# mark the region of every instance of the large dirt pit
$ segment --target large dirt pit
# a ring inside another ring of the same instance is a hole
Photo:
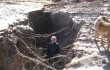
[[[78,24],[73,21],[71,15],[70,17],[70,13],[59,12],[57,13],[48,12],[44,12],[42,10],[38,11],[30,12],[28,18],[29,16],[29,22],[31,23],[31,27],[34,29],[35,33],[36,34],[40,34],[43,36],[39,37],[41,38],[40,40],[38,36],[37,38],[36,36],[36,45],[39,46],[45,47],[49,42],[51,36],[53,35],[57,36],[58,40],[58,42],[61,46],[62,47],[66,46],[73,43],[81,26],[82,25],[83,25],[84,22],[83,21],[81,22],[82,24]],[[44,40],[43,38],[44,36]],[[48,38],[45,38],[46,37]],[[40,41],[41,40],[43,41]]]
[[[47,12],[43,10],[36,10],[38,11],[33,11],[28,13],[28,19],[26,19],[22,21],[18,20],[18,22],[11,25],[9,25],[8,29],[5,30],[1,35],[1,47],[0,69],[5,70],[20,70],[24,69],[29,70],[49,70],[58,69],[60,70],[64,68],[65,64],[66,64],[75,56],[74,51],[71,50],[73,43],[74,42],[81,27],[85,22],[82,21],[79,23],[74,22],[71,16],[70,17],[71,13],[59,12],[55,13],[49,12]],[[53,35],[57,36],[58,42],[60,46],[61,50],[61,51],[60,55],[50,59],[45,59],[45,51],[50,41],[51,36],[53,36]],[[30,28],[26,27],[24,26],[29,26],[30,24]],[[9,48],[6,48],[7,47]]]
[[[52,59],[53,62],[51,63],[50,61],[50,64],[54,65],[56,69],[63,69],[63,68],[75,55],[73,50],[71,50],[73,43],[75,40],[77,36],[78,32],[79,31],[81,27],[85,22],[81,21],[80,23],[77,23],[72,20],[71,13],[58,12],[56,13],[48,12],[41,10],[37,11],[34,11],[29,13],[29,16],[28,16],[31,27],[34,29],[36,35],[35,40],[36,40],[34,44],[35,44],[36,47],[41,48],[41,47],[46,49],[46,48],[48,45],[50,41],[51,36],[55,35],[56,36],[58,40],[57,40],[60,46],[61,50],[60,56],[61,55],[66,55],[66,57],[63,57],[63,60],[62,57],[58,57],[57,63],[55,59],[54,60]],[[44,56],[45,54],[45,50],[42,50],[44,51],[40,53],[43,54],[40,56]]]

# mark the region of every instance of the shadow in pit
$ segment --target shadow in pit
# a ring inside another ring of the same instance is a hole
[[[110,70],[110,52],[109,51],[105,51],[105,55],[107,58],[109,62],[107,62],[103,68],[105,70]]]
[[[100,51],[101,53],[100,48],[96,40],[94,41],[96,45],[96,46],[99,51],[99,53]]]
[[[100,47],[99,45],[98,44],[95,40],[95,43],[97,47],[97,48],[99,51],[100,55],[105,56],[106,56],[109,62],[103,61],[102,62],[105,66],[102,68],[105,70],[110,70],[110,52],[107,50],[106,49],[102,43]],[[101,47],[103,47],[104,50],[102,51],[101,52],[100,48]]]
[[[74,47],[70,45],[74,42],[81,27],[85,22],[82,22],[81,20],[80,25],[78,22],[78,24],[73,21],[71,15],[73,14],[71,13],[66,13],[62,12],[54,13],[48,12],[44,12],[41,10],[39,11],[30,12],[28,18],[29,16],[29,22],[31,22],[31,27],[34,29],[35,33],[35,34],[44,35],[49,35],[46,37],[42,37],[44,36],[38,37],[36,37],[36,47],[39,47],[46,48],[50,41],[51,36],[53,35],[57,36],[58,42],[61,48],[61,52],[60,55],[66,55],[66,57],[61,57],[56,60],[56,59],[51,61],[51,59],[49,63],[49,61],[45,64],[52,65],[54,68],[54,65],[57,70],[62,70],[64,68],[65,64],[69,63],[70,61],[73,57],[74,56],[70,57],[70,56],[74,54],[74,53],[68,55],[69,52],[71,52],[71,48]],[[65,30],[62,30],[63,29]]]

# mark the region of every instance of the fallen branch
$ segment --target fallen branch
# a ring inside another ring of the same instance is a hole
[[[16,45],[13,46],[15,47],[18,54],[22,57],[29,60],[34,62],[37,63],[42,64],[44,66],[53,70],[57,70],[56,69],[43,63],[43,62],[31,57],[25,55],[19,52],[19,51]]]
[[[32,51],[28,45],[24,42],[25,41],[20,38],[21,42],[24,43],[25,46],[36,56],[39,60],[44,61],[46,61],[34,53],[34,51]]]
[[[89,59],[97,55],[96,53],[91,54],[93,55],[84,56],[81,58],[74,60],[74,59],[71,61],[72,62],[64,66],[67,68],[80,63],[85,60]]]
[[[46,61],[49,60],[61,57],[68,57],[65,55],[57,55],[59,56],[55,56],[47,59]]]
[[[66,27],[61,29],[61,30],[55,32],[50,34],[43,34],[45,35],[39,34],[37,34],[33,37],[45,37],[43,38],[48,37],[49,37],[56,34],[61,32],[65,30],[70,27],[70,25]]]
[[[74,46],[73,43],[71,44],[66,46],[61,49],[66,49]]]

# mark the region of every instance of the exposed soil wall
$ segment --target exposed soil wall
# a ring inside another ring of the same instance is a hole
[[[49,12],[45,12],[42,10],[38,11],[30,12],[28,17],[29,19],[30,24],[31,22],[31,26],[34,30],[37,36],[38,35],[42,35],[37,37],[36,38],[36,47],[41,47],[46,48],[48,45],[50,41],[51,36],[53,35],[57,36],[57,39],[59,40],[57,40],[60,45],[61,49],[61,54],[63,55],[68,54],[67,56],[71,58],[72,58],[76,55],[74,55],[74,51],[71,51],[71,47],[73,47],[72,44],[75,40],[77,36],[78,32],[81,27],[85,22],[81,21],[81,23],[79,20],[79,23],[77,23],[73,21],[71,15],[73,14],[71,13],[67,13],[61,12],[55,13]],[[57,62],[59,63],[58,64],[56,63],[57,65],[62,64],[61,65],[59,66],[64,66],[68,61],[69,63],[69,61],[67,57],[62,59],[65,59],[59,62],[61,63]],[[45,52],[42,52],[43,55],[41,56],[45,55],[43,53]],[[61,64],[63,62],[64,62],[66,63]]]
[[[69,45],[69,44],[73,43],[78,32],[80,28],[80,26],[83,24],[80,24],[76,25],[78,24],[74,22],[71,17],[70,18],[71,13],[58,12],[58,13],[45,12],[42,10],[38,11],[30,12],[28,18],[29,16],[29,20],[31,24],[31,26],[34,30],[36,34],[40,34],[45,35],[45,34],[49,35],[45,38],[46,37],[39,37],[41,38],[36,37],[36,41],[37,41],[36,45],[38,46],[42,46],[46,47],[48,44],[50,40],[50,37],[53,35],[57,36],[58,40],[59,43],[63,46]],[[58,33],[54,33],[59,31],[61,30],[64,29],[66,29]]]
[[[44,49],[38,49],[41,48],[46,48],[48,44],[50,41],[50,37],[53,35],[57,36],[58,42],[60,44],[61,50],[61,55],[65,55],[68,56],[63,58],[63,59],[56,63],[55,64],[55,65],[59,66],[59,65],[63,67],[60,67],[61,70],[62,68],[63,70],[64,65],[70,61],[75,55],[74,56],[74,51],[71,51],[72,44],[75,40],[77,36],[79,30],[84,23],[85,22],[76,23],[73,21],[71,17],[70,18],[71,13],[57,12],[59,13],[45,12],[42,10],[38,10],[40,11],[34,11],[29,13],[28,20],[22,21],[20,21],[14,25],[10,25],[9,29],[6,30],[7,31],[2,34],[4,35],[5,33],[5,36],[0,40],[2,44],[0,44],[1,45],[0,58],[0,68],[3,70],[20,70],[24,68],[27,70],[31,70],[30,69],[33,65],[37,65],[35,63],[29,60],[27,60],[27,58],[29,59],[36,58],[38,56],[43,59],[44,59],[43,57],[45,54]],[[42,65],[43,64],[39,65],[38,66],[34,68],[36,69],[41,68],[41,70],[46,67],[41,67]],[[28,22],[33,29],[29,28],[29,29],[26,27],[28,29],[24,29],[26,28],[24,27],[28,25]],[[19,54],[18,51],[23,54],[24,55]],[[48,65],[47,61],[46,63],[45,61],[44,63]],[[54,68],[58,69],[60,69],[58,67],[57,67]],[[19,27],[23,25],[24,25],[23,27]],[[8,47],[9,48],[4,48],[4,47]],[[11,27],[12,30],[10,30]],[[34,39],[35,37],[36,41]],[[16,44],[17,48],[15,46]],[[54,63],[50,63],[53,64],[54,64]],[[5,44],[4,42],[5,40]],[[69,60],[68,58],[69,56]]]

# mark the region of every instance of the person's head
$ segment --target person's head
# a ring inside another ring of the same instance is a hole
[[[51,40],[52,43],[56,43],[57,41],[57,40],[56,36],[52,36],[51,39]]]

